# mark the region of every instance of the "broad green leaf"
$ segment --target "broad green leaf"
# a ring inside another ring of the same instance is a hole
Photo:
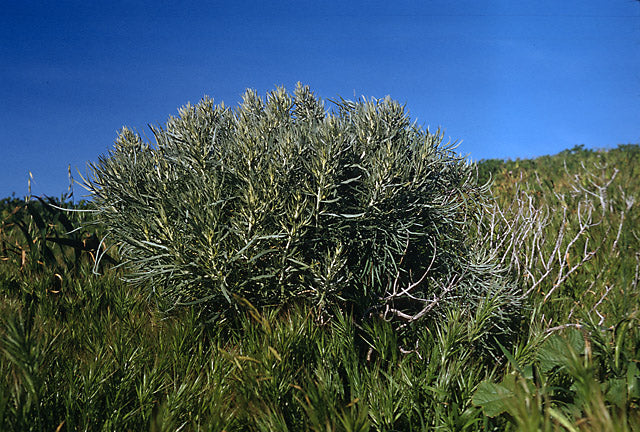
[[[627,384],[625,379],[613,379],[608,382],[607,388],[605,396],[606,400],[614,404],[618,407],[621,408],[625,406],[627,399]]]
[[[542,372],[547,372],[555,367],[561,367],[565,366],[570,352],[579,353],[584,350],[584,340],[579,330],[570,329],[564,337],[557,334],[553,335],[542,344],[537,356],[540,366]]]
[[[485,381],[479,384],[478,388],[474,394],[472,400],[474,404],[481,407],[485,415],[491,417],[495,417],[509,410],[509,402],[515,400],[515,394],[505,386]]]

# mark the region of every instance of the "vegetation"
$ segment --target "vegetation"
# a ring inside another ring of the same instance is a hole
[[[264,102],[254,91],[247,91],[240,106],[234,111],[205,98],[196,106],[186,106],[162,128],[153,128],[156,144],[144,143],[140,136],[124,128],[109,155],[93,165],[87,186],[94,198],[97,219],[120,249],[131,281],[142,282],[169,307],[197,303],[218,319],[236,315],[237,302],[246,300],[257,307],[305,302],[325,321],[335,307],[362,315],[378,314],[407,324],[446,314],[452,305],[471,315],[483,309],[490,327],[502,327],[501,334],[508,332],[520,305],[518,293],[500,277],[470,232],[481,208],[482,187],[478,186],[471,166],[442,142],[442,133],[432,134],[412,125],[402,106],[391,100],[336,102],[334,111],[328,112],[308,88],[299,84],[293,96],[280,89],[270,93]],[[495,305],[488,305],[485,298],[492,298]]]
[[[639,359],[638,282],[640,275],[640,257],[637,203],[640,147],[636,145],[621,145],[609,151],[595,151],[579,146],[555,155],[529,160],[480,162],[480,170],[496,178],[493,188],[494,206],[486,215],[480,231],[501,262],[507,264],[525,292],[530,306],[527,326],[522,329],[520,342],[505,354],[509,364],[499,384],[487,380],[480,384],[473,400],[487,415],[505,418],[522,430],[553,430],[560,427],[569,430],[636,430],[640,428],[638,363]]]
[[[461,265],[485,263],[487,273],[503,287],[520,288],[519,321],[508,321],[512,334],[495,319],[502,310],[509,317],[514,305],[502,291],[456,308],[454,298],[403,328],[408,321],[379,314],[365,314],[349,293],[349,280],[320,309],[317,296],[290,301],[297,292],[292,279],[284,286],[291,290],[282,298],[268,283],[229,287],[230,299],[202,307],[206,302],[165,310],[178,297],[153,297],[154,290],[172,289],[173,279],[144,278],[136,285],[123,280],[132,275],[114,263],[142,257],[126,247],[116,250],[88,239],[115,239],[115,231],[93,223],[101,214],[62,211],[58,207],[74,207],[66,200],[1,200],[0,205],[0,430],[228,430],[562,430],[627,431],[640,429],[640,333],[638,303],[640,268],[637,195],[640,146],[626,145],[604,152],[579,148],[532,160],[479,162],[478,175],[494,180],[481,206],[470,206],[461,248],[467,255]],[[149,223],[152,243],[175,228],[181,219],[167,213],[167,230]],[[389,260],[404,269],[407,285],[421,272],[405,265],[401,249]],[[267,262],[256,258],[252,271],[264,271],[279,262],[266,253]],[[318,290],[317,279],[301,266],[291,270]],[[381,270],[387,284],[377,293],[380,304],[397,273]],[[227,304],[227,320],[212,319],[213,306]],[[335,224],[361,230],[350,218],[336,218]],[[380,112],[381,105],[363,104],[358,109]],[[282,254],[284,247],[273,238],[266,242]],[[439,291],[417,291],[429,299],[436,299]],[[417,135],[431,142],[439,145],[438,135]],[[273,296],[262,303],[252,289]],[[195,235],[176,230],[186,244]],[[101,268],[95,267],[94,258],[105,253]],[[304,235],[300,248],[314,245]],[[160,218],[159,204],[149,219]],[[452,165],[464,168],[451,153]],[[149,272],[160,268],[150,260]],[[349,279],[362,276],[352,269]],[[362,264],[353,259],[350,269]],[[357,247],[374,247],[363,241]],[[195,187],[184,193],[199,194]]]

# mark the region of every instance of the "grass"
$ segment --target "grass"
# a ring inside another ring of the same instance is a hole
[[[320,324],[313,309],[295,303],[259,310],[244,301],[233,319],[211,322],[194,307],[163,314],[138,286],[122,283],[119,269],[107,266],[95,275],[91,256],[98,250],[52,241],[67,232],[57,212],[45,206],[31,212],[20,201],[3,200],[0,263],[0,430],[33,431],[119,430],[184,431],[282,430],[363,431],[457,430],[640,431],[640,314],[638,307],[640,256],[638,221],[638,146],[623,146],[600,153],[581,148],[530,161],[486,161],[480,164],[481,175],[493,174],[494,213],[479,230],[528,296],[516,341],[476,343],[486,332],[482,306],[470,320],[451,308],[438,324],[412,329],[418,338],[406,338],[384,320],[360,320],[338,310],[330,321]],[[592,206],[592,221],[581,231],[587,213],[577,213]],[[86,231],[76,233],[79,241],[96,233]],[[45,261],[45,245],[56,260]],[[80,222],[72,212],[68,222],[76,226]],[[489,229],[514,235],[491,236]],[[48,223],[36,224],[38,215]]]
[[[192,309],[168,318],[159,315],[137,291],[112,277],[104,276],[91,281],[65,280],[58,294],[52,294],[45,277],[26,286],[16,280],[6,280],[3,303],[2,387],[8,390],[0,408],[5,430],[48,430],[63,424],[61,430],[217,430],[370,430],[416,429],[445,422],[453,426],[476,420],[480,410],[469,401],[476,383],[491,373],[487,365],[473,363],[473,354],[463,349],[471,336],[468,326],[452,318],[450,326],[432,332],[425,329],[418,352],[400,355],[390,326],[384,322],[371,323],[367,329],[359,329],[347,315],[338,314],[334,321],[320,328],[309,310],[295,307],[288,311],[274,310],[260,313],[248,306],[236,323],[224,326],[203,323]]]

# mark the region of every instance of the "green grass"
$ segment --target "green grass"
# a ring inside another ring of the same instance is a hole
[[[257,309],[243,301],[235,318],[216,323],[194,308],[184,308],[164,315],[141,287],[121,282],[119,269],[107,266],[95,275],[91,256],[97,249],[86,250],[50,240],[67,232],[58,213],[46,208],[11,212],[23,203],[3,199],[0,262],[0,431],[71,431],[278,430],[359,431],[462,430],[625,431],[640,430],[640,316],[639,307],[640,240],[638,205],[631,197],[639,200],[638,146],[622,146],[604,153],[578,149],[527,161],[485,161],[480,164],[480,176],[493,175],[494,202],[505,216],[492,224],[502,236],[491,236],[484,224],[479,231],[508,266],[510,275],[527,294],[525,310],[516,339],[477,341],[487,334],[485,311],[495,306],[488,297],[472,318],[450,308],[445,319],[428,321],[437,324],[411,329],[412,335],[395,332],[391,323],[336,311],[329,322],[320,322],[313,309],[294,302],[278,308]],[[590,198],[593,224],[581,233],[577,204],[587,207]],[[604,207],[599,197],[583,190],[570,194],[577,183],[592,193],[610,180],[617,168],[614,180],[605,188]],[[566,272],[593,250],[589,258],[564,279]],[[509,249],[499,238],[511,238],[518,247]],[[565,232],[557,252],[553,252],[563,225]],[[69,221],[76,227],[81,216],[72,214]],[[554,263],[550,273],[542,266],[552,258]],[[47,247],[55,260],[46,262]],[[93,234],[77,232],[80,240]],[[519,212],[525,202],[530,213]],[[518,207],[508,207],[519,196]],[[504,233],[522,233],[513,239]],[[37,224],[38,215],[48,222]]]

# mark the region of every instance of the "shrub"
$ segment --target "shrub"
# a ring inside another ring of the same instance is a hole
[[[131,130],[124,127],[110,153],[89,166],[92,172],[85,185],[92,193],[97,215],[127,261],[130,281],[146,282],[170,306],[199,303],[213,312],[225,312],[242,297],[257,306],[282,304],[294,300],[306,301],[323,313],[335,306],[353,308],[360,314],[378,313],[387,319],[411,322],[436,314],[445,315],[444,307],[452,304],[481,315],[488,303],[497,305],[491,316],[512,317],[519,300],[513,288],[503,282],[496,268],[482,258],[482,248],[471,235],[485,189],[476,183],[473,166],[455,153],[452,143],[443,143],[443,132],[430,133],[412,124],[402,105],[392,100],[335,101],[331,111],[308,88],[299,84],[292,96],[282,88],[268,94],[265,101],[248,89],[238,109],[230,109],[205,97],[199,104],[185,106],[162,127],[151,128],[156,141],[152,146]]]

